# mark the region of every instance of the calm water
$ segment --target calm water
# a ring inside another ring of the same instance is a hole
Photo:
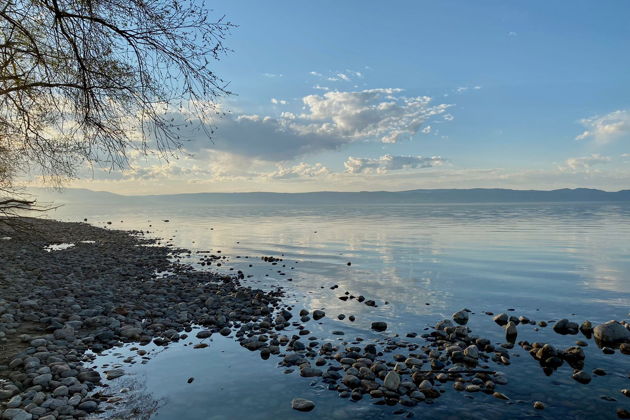
[[[372,321],[383,320],[389,324],[388,334],[418,332],[460,309],[469,307],[474,313],[469,324],[473,331],[500,344],[504,332],[483,311],[503,312],[512,307],[514,315],[547,321],[565,317],[580,323],[587,318],[594,323],[630,318],[630,204],[567,204],[336,206],[180,206],[164,202],[162,206],[117,208],[68,204],[50,215],[56,219],[77,221],[86,217],[98,227],[111,220],[113,228],[148,230],[177,247],[216,252],[228,257],[220,271],[241,270],[252,277],[246,281],[254,287],[285,287],[297,310],[324,308],[328,316],[319,325],[310,321],[308,328],[318,337],[335,341],[340,337],[330,335],[331,330],[344,330],[346,341],[359,335],[369,340],[378,336],[368,329]],[[134,387],[139,406],[159,405],[155,419],[386,418],[402,407],[373,406],[369,398],[356,403],[340,399],[319,381],[284,373],[273,356],[266,362],[228,338],[213,337],[208,348],[196,351],[180,342],[166,350],[157,349],[148,365],[134,364],[124,382]],[[565,364],[549,378],[526,352],[517,346],[512,351],[512,364],[504,368],[510,383],[499,388],[513,400],[507,403],[483,394],[464,394],[450,389],[432,405],[422,404],[410,410],[418,417],[523,418],[615,418],[616,407],[630,408],[630,400],[618,391],[630,387],[630,355],[605,355],[589,340],[585,371],[603,367],[609,374],[583,386],[571,379],[571,369]],[[558,336],[549,327],[537,331],[530,325],[519,327],[519,340],[547,342],[565,349],[583,336]],[[290,409],[290,400],[297,395],[312,400],[318,405],[312,413],[298,413]],[[377,309],[352,301],[344,302],[338,299],[345,291],[377,301]],[[116,361],[134,352],[122,349],[96,360],[99,364]],[[260,261],[261,256],[284,257],[285,268]],[[355,314],[356,322],[336,320],[338,313]],[[544,412],[532,409],[534,399],[548,405]],[[617,401],[605,401],[602,396],[614,397]],[[196,377],[192,384],[185,383],[189,377]]]

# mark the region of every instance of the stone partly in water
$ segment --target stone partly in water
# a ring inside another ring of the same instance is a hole
[[[124,375],[124,370],[122,369],[114,369],[105,372],[106,378],[106,379],[111,380],[118,378]]]
[[[535,409],[541,410],[545,408],[545,404],[540,401],[535,401],[533,405]]]
[[[384,386],[391,391],[397,391],[400,385],[401,381],[400,377],[397,372],[391,371],[385,376],[384,382]]]
[[[553,329],[556,333],[564,335],[569,334],[577,334],[579,328],[577,323],[571,322],[567,319],[561,319],[554,324]]]
[[[593,330],[594,336],[598,343],[607,344],[613,344],[630,343],[630,330],[614,319],[605,323],[596,326]]]
[[[517,328],[515,323],[511,321],[509,321],[505,326],[506,339],[511,342],[514,342],[517,336]]]
[[[387,328],[387,323],[381,321],[377,321],[372,323],[371,327],[373,330],[381,332],[386,330]]]
[[[502,313],[497,315],[493,318],[493,320],[494,322],[500,325],[506,325],[509,319],[508,315],[504,313]]]
[[[314,321],[315,320],[318,320],[324,317],[325,317],[325,312],[321,310],[316,310],[312,313]]]
[[[306,412],[313,410],[315,407],[315,403],[312,401],[302,398],[294,398],[291,403],[291,405],[294,410]]]
[[[583,371],[578,371],[572,375],[572,378],[578,382],[583,384],[587,384],[591,382],[591,376],[587,373]]]
[[[460,310],[452,315],[453,320],[457,323],[461,325],[465,325],[468,322],[469,318],[468,312],[465,310]]]
[[[496,391],[492,394],[495,398],[503,400],[509,400],[509,397],[508,397],[504,394],[500,392]]]

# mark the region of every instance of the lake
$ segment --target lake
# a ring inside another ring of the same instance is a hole
[[[296,309],[324,309],[327,316],[318,322],[309,322],[309,330],[322,341],[350,341],[359,336],[368,341],[377,337],[420,333],[463,308],[471,309],[469,326],[474,332],[498,344],[504,342],[504,331],[484,312],[501,313],[547,321],[567,318],[578,323],[588,319],[595,325],[612,319],[621,320],[630,318],[630,203],[579,203],[428,205],[215,205],[152,201],[151,206],[68,203],[48,215],[67,222],[87,219],[91,224],[110,228],[143,230],[171,245],[193,250],[191,257],[181,257],[197,267],[232,274],[240,269],[247,277],[244,284],[262,288],[283,287]],[[630,357],[617,352],[609,356],[582,335],[557,335],[550,327],[518,326],[518,340],[548,343],[564,349],[579,340],[587,340],[585,372],[601,367],[606,373],[585,386],[571,379],[572,369],[566,364],[548,377],[533,358],[517,344],[510,352],[511,364],[501,368],[510,382],[499,389],[511,399],[505,402],[483,393],[456,392],[447,382],[445,394],[431,404],[421,403],[414,408],[373,405],[369,397],[355,403],[339,397],[317,378],[303,378],[278,366],[279,358],[261,359],[257,352],[249,352],[232,339],[213,335],[207,348],[193,350],[187,341],[170,345],[168,349],[153,347],[147,364],[136,363],[115,387],[130,387],[139,410],[156,407],[155,419],[389,418],[393,415],[438,418],[614,418],[617,407],[630,408],[630,400],[619,391],[630,386]],[[97,357],[96,364],[117,363],[134,352],[127,346]],[[318,407],[306,414],[291,410],[290,401],[297,396],[313,400]],[[198,250],[225,256],[220,265],[200,266]],[[373,321],[386,321],[389,327],[384,334],[369,330]],[[347,293],[376,301],[376,308],[354,299],[340,300]],[[263,255],[284,259],[275,265],[262,260]],[[546,410],[534,410],[532,401],[543,401]],[[345,332],[343,336],[331,335],[332,330]],[[343,312],[345,320],[336,319]]]

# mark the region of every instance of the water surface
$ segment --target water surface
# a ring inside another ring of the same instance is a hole
[[[388,334],[418,332],[460,309],[469,308],[474,313],[469,324],[473,331],[500,344],[504,332],[483,311],[502,312],[514,308],[513,315],[549,321],[561,318],[598,323],[613,319],[628,319],[630,304],[630,204],[608,203],[535,204],[314,206],[238,205],[207,206],[165,202],[160,205],[123,207],[69,204],[52,213],[51,217],[75,221],[87,218],[90,223],[111,228],[147,230],[174,246],[226,255],[221,267],[209,268],[230,274],[239,269],[250,276],[245,283],[255,287],[284,287],[288,293],[287,300],[310,310],[323,308],[328,316],[319,324],[312,322],[307,327],[321,339],[338,340],[360,336],[370,340],[378,336],[368,329],[372,321],[383,320],[389,324]],[[155,418],[225,419],[232,418],[385,418],[402,407],[373,406],[368,398],[356,403],[340,399],[319,381],[283,373],[274,357],[266,361],[242,348],[231,339],[213,337],[208,348],[196,351],[180,342],[154,356],[148,364],[130,368],[143,394],[160,403]],[[585,371],[603,367],[609,374],[583,386],[571,379],[571,369],[566,365],[547,377],[532,358],[518,346],[512,350],[513,363],[503,369],[511,382],[500,389],[513,400],[507,403],[483,394],[458,393],[450,389],[432,404],[404,410],[436,418],[473,417],[615,418],[615,408],[630,406],[620,389],[630,387],[630,357],[619,354],[605,355],[589,340]],[[535,326],[520,326],[518,340],[547,342],[565,349],[583,336],[557,336],[549,327],[536,331]],[[295,395],[314,400],[318,406],[311,414],[291,411],[290,401]],[[378,307],[372,308],[353,300],[338,300],[347,291],[377,301]],[[275,266],[261,260],[262,256],[280,257],[285,261]],[[548,406],[543,412],[532,409],[532,401],[541,400]],[[339,313],[356,315],[356,322],[335,319]],[[340,329],[347,334],[342,339],[329,333]],[[111,354],[97,363],[118,359]],[[199,253],[185,261],[196,264]],[[612,396],[618,401],[605,401],[601,396]],[[188,377],[196,377],[192,384],[185,383]]]

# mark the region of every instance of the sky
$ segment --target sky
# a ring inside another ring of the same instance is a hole
[[[68,185],[128,194],[266,191],[291,192],[331,190],[345,191],[491,187],[526,189],[545,189],[587,187],[611,190],[630,189],[630,2],[624,0],[590,1],[453,1],[246,1],[210,1],[215,16],[223,15],[237,26],[225,42],[232,52],[215,64],[214,71],[229,82],[234,95],[221,101],[226,117],[206,121],[217,128],[211,143],[200,130],[185,132],[184,154],[166,161],[132,155],[133,168],[120,172],[98,171]]]

